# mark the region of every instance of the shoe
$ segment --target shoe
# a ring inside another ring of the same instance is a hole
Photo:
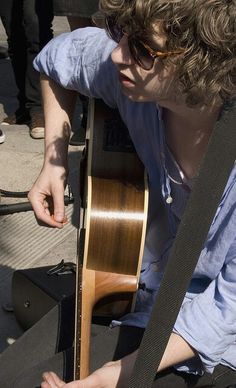
[[[19,114],[18,113],[12,114],[4,118],[2,122],[1,121],[1,125],[29,125],[31,120],[29,113],[27,111]]]
[[[0,144],[4,143],[5,139],[5,134],[0,128]]]
[[[42,139],[44,138],[45,126],[44,120],[44,116],[42,112],[36,112],[31,114],[30,132],[30,136],[35,139]]]

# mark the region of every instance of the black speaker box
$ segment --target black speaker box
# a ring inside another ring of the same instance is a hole
[[[68,299],[75,295],[76,285],[76,277],[75,264],[62,261],[55,266],[48,266],[17,270],[13,273],[12,286],[12,300],[15,316],[21,327],[25,330],[29,328],[39,320],[52,308],[62,300],[65,306]],[[97,324],[109,324],[112,319],[117,319],[130,311],[132,304],[132,294],[128,293],[117,294],[109,295],[98,301],[93,310],[93,322]]]
[[[75,293],[75,271],[73,263],[66,263],[62,262],[55,266],[49,266],[34,268],[17,270],[13,273],[12,286],[12,299],[15,316],[22,328],[26,330],[34,324],[52,308],[59,302]]]

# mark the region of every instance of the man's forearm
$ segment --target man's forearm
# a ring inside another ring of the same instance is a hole
[[[68,143],[70,135],[71,125],[71,120],[73,115],[76,99],[76,92],[74,91],[64,89],[54,81],[46,76],[42,75],[41,78],[41,83],[45,122],[45,162],[52,160],[56,160],[64,164],[66,159]]]
[[[64,191],[67,180],[68,168],[67,158],[68,152],[68,144],[70,133],[70,122],[74,109],[76,98],[76,92],[70,91],[63,88],[52,80],[45,76],[41,77],[42,92],[45,120],[45,151],[44,164],[42,170],[28,195],[29,199],[32,204],[37,219],[44,223],[53,227],[62,228],[66,221],[64,205]],[[48,199],[50,196],[52,200],[52,204]]]
[[[164,353],[158,369],[158,372],[162,371],[162,370],[180,363],[197,356],[197,352],[180,336],[178,334],[172,333],[169,339],[166,349]]]
[[[175,365],[197,356],[197,352],[180,336],[174,333],[172,333],[166,348],[159,366],[157,369],[157,373],[167,368]],[[122,372],[129,374],[133,368],[138,352],[138,350],[127,356],[121,361],[121,365],[123,364],[125,370]]]

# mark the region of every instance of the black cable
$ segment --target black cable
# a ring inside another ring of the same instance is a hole
[[[0,196],[12,198],[27,198],[28,192],[28,191],[19,192],[9,191],[1,189],[0,190]]]
[[[6,204],[0,205],[0,216],[5,215],[17,213],[22,212],[31,211],[33,210],[32,206],[30,202],[21,202],[23,203]],[[65,206],[74,202],[74,198],[71,196],[64,196],[64,200]]]
[[[29,191],[11,191],[5,190],[0,188],[0,197],[16,198],[27,198]],[[71,197],[71,189],[69,183],[68,185],[69,197]]]

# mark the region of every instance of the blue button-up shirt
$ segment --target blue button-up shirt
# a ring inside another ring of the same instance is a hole
[[[88,28],[61,35],[50,42],[41,52],[35,60],[35,68],[53,79],[65,88],[76,90],[88,96],[102,98],[109,106],[118,108],[123,119],[127,126],[139,156],[145,166],[149,179],[149,191],[150,195],[147,233],[140,281],[146,285],[146,290],[139,290],[135,312],[122,318],[122,323],[145,327],[148,320],[154,299],[158,290],[170,249],[189,195],[186,185],[181,185],[174,182],[179,180],[179,172],[166,147],[161,111],[154,102],[133,102],[122,94],[117,72],[110,55],[116,44],[107,37],[105,31],[95,28]],[[221,363],[236,370],[236,183],[236,168],[233,168],[216,214],[213,221],[176,322],[173,330],[182,336],[199,354],[199,358],[180,364],[178,369],[193,373],[212,372],[215,366]],[[168,199],[173,198],[172,204]]]

